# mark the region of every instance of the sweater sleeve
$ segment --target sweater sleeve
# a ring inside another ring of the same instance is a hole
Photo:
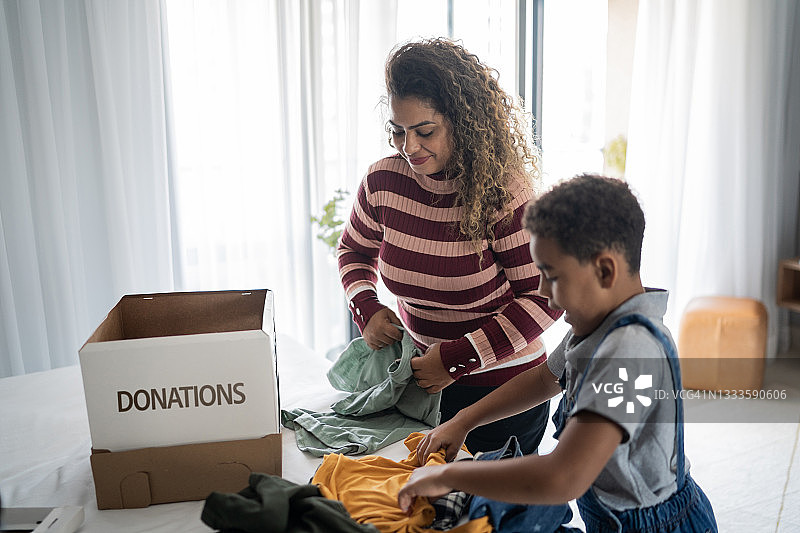
[[[337,252],[338,265],[340,277],[354,321],[361,332],[371,317],[378,311],[384,307],[378,299],[376,285],[378,273],[377,268],[377,259],[383,237],[383,227],[379,220],[377,209],[369,201],[370,196],[366,176],[359,186],[352,210],[339,241]]]
[[[539,282],[539,273],[530,254],[530,235],[521,225],[527,201],[532,198],[532,193],[526,189],[526,194],[515,195],[512,218],[495,224],[495,240],[492,247],[497,263],[503,270],[514,295],[514,300],[500,310],[478,329],[456,340],[443,342],[440,347],[441,360],[451,376],[455,379],[476,369],[502,360],[524,349],[560,316],[562,312],[550,309],[545,298],[536,294]]]

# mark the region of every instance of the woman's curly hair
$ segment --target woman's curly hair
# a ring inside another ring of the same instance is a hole
[[[515,176],[522,176],[532,188],[539,178],[538,152],[529,139],[526,115],[510,96],[498,84],[496,71],[481,63],[478,57],[448,39],[438,38],[405,43],[396,48],[386,62],[385,79],[388,99],[415,97],[447,118],[452,128],[454,145],[452,155],[445,170],[448,177],[456,182],[456,204],[466,207],[457,228],[469,239],[480,256],[480,242],[486,238],[490,244],[494,240],[493,221],[499,212],[502,220],[510,216],[512,195],[508,187]]]

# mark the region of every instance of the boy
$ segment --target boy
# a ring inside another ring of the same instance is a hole
[[[588,531],[635,531],[661,523],[665,531],[717,531],[710,503],[690,477],[683,453],[682,405],[671,391],[680,389],[680,377],[673,344],[662,319],[667,306],[667,292],[642,287],[639,270],[644,221],[642,210],[625,182],[599,176],[583,175],[561,183],[528,207],[524,222],[531,235],[531,254],[541,272],[539,292],[553,309],[562,309],[571,330],[544,364],[524,372],[429,433],[416,449],[422,465],[427,455],[444,447],[448,460],[455,456],[470,429],[530,408],[565,390],[556,417],[558,445],[550,454],[492,461],[462,461],[437,467],[419,467],[397,496],[401,508],[409,509],[415,496],[440,496],[454,489],[500,501],[523,504],[562,505],[576,498]],[[655,390],[670,391],[666,399],[656,399]],[[540,524],[545,530],[556,531],[560,524]],[[626,396],[624,387],[637,388]]]

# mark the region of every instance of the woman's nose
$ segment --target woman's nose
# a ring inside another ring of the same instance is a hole
[[[403,146],[403,150],[406,155],[412,155],[418,151],[419,147],[419,143],[415,136],[412,132],[408,132],[405,137]]]

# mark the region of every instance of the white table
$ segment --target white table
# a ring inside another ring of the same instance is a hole
[[[78,365],[54,370],[0,379],[0,495],[3,507],[49,507],[65,505],[82,505],[86,516],[80,533],[136,532],[175,533],[213,531],[200,522],[203,501],[156,505],[142,509],[98,510],[89,459],[91,444],[80,369]],[[281,408],[302,407],[319,411],[329,410],[330,404],[343,396],[329,385],[325,374],[331,363],[321,355],[317,354],[290,338],[279,334],[277,338],[277,348]],[[308,483],[322,460],[299,451],[296,445],[294,432],[283,428],[283,478],[299,484]],[[378,451],[381,455],[397,460],[407,457],[408,452],[401,441]]]

